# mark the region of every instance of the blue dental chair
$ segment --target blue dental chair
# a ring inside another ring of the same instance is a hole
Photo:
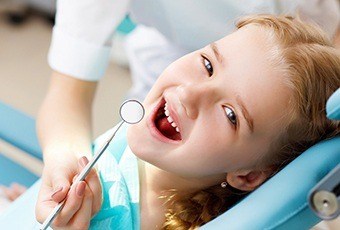
[[[14,109],[0,102],[0,139],[27,153],[29,155],[41,161],[42,161],[42,156],[41,152],[36,135],[35,130],[35,123],[34,119],[17,110]],[[0,146],[0,184],[7,186],[9,186],[12,182],[16,182],[24,185],[29,188],[39,177],[27,169],[23,166],[17,163],[11,159],[4,156]]]
[[[200,228],[209,230],[214,229],[250,230],[265,229],[308,229],[315,225],[321,220],[312,210],[308,204],[308,194],[313,187],[330,172],[340,164],[340,137],[334,138],[317,144],[306,151],[258,189],[225,213]],[[19,112],[3,104],[0,104],[0,139],[10,143],[37,158],[41,160],[41,154],[35,133],[34,120]],[[28,171],[2,156],[0,156],[0,184],[8,184],[13,181],[17,181],[26,185],[30,185],[38,178]],[[336,119],[340,120],[340,89],[338,89],[329,100],[327,104],[327,116],[331,119]],[[5,217],[0,217],[0,229],[4,228]],[[340,177],[335,179],[339,180],[335,183],[339,184]],[[339,206],[339,198],[337,200]]]

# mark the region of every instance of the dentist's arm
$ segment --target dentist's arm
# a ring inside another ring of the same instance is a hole
[[[57,0],[56,23],[54,27],[49,53],[49,65],[55,71],[52,76],[49,90],[41,108],[38,118],[37,125],[39,140],[43,150],[45,166],[43,172],[42,183],[36,207],[36,215],[39,222],[43,222],[55,206],[69,194],[64,208],[55,220],[53,226],[69,229],[86,229],[92,215],[99,210],[101,203],[101,186],[97,175],[93,169],[86,179],[86,184],[81,183],[67,193],[73,178],[78,172],[82,161],[79,157],[85,155],[89,156],[91,152],[92,133],[91,128],[91,118],[92,102],[95,94],[96,82],[103,76],[109,61],[110,49],[113,32],[127,13],[130,0],[100,0],[99,4],[97,0]]]
[[[47,94],[39,111],[37,123],[37,128],[39,140],[44,153],[54,151],[55,148],[60,149],[75,150],[78,152],[76,157],[84,155],[90,156],[92,136],[91,132],[91,110],[97,83],[93,82],[80,80],[57,72],[53,72]],[[45,164],[49,162],[49,156],[44,154],[44,158]]]
[[[77,186],[69,191],[72,180],[79,171],[79,167],[83,167],[84,161],[80,156],[91,156],[91,143],[92,139],[91,130],[91,109],[97,83],[79,80],[56,72],[53,72],[49,89],[38,116],[37,125],[38,134],[43,153],[45,167],[43,171],[42,183],[36,207],[36,215],[39,222],[43,222],[47,217],[57,203],[63,200],[68,193],[69,198],[63,210],[56,219],[53,225],[55,227],[67,227],[71,229],[87,226],[93,214],[99,211],[101,204],[101,186],[98,177],[94,169],[89,175],[86,180],[86,187],[84,184]]]

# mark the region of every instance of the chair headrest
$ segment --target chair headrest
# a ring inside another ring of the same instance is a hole
[[[307,150],[273,177],[235,206],[220,216],[205,225],[201,229],[207,230],[220,229],[229,229],[233,230],[246,229],[262,230],[263,229],[308,229],[320,221],[320,218],[316,216],[308,206],[308,194],[311,189],[340,162],[340,136],[329,140],[320,142]]]
[[[330,119],[339,120],[340,118],[340,87],[329,99],[327,102],[326,106],[327,116]]]

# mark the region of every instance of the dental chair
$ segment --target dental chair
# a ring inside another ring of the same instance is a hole
[[[19,111],[12,108],[5,104],[0,102],[0,140],[9,144],[21,150],[26,153],[30,156],[39,160],[42,161],[42,156],[40,148],[38,142],[35,130],[35,123],[34,119]],[[24,185],[29,188],[39,177],[35,174],[13,160],[3,154],[2,150],[0,145],[0,184],[7,186],[9,186],[12,182],[16,182]]]
[[[340,202],[339,197],[340,176],[334,176],[334,170],[339,171],[340,159],[340,137],[336,137],[330,140],[323,141],[310,148],[264,184],[232,208],[207,224],[200,228],[205,230],[216,229],[246,230],[269,229],[309,229],[322,220],[319,216],[325,219],[329,219],[329,207],[332,207],[332,218],[336,217],[339,213]],[[37,159],[41,159],[41,154],[35,133],[34,120],[26,115],[0,103],[0,138],[23,150]],[[30,186],[37,178],[28,171],[17,165],[12,161],[0,155],[0,184],[8,184],[15,181]],[[327,117],[340,120],[340,89],[338,89],[327,102]],[[12,210],[16,208],[14,203],[7,212],[0,216],[0,229],[17,229]],[[325,191],[335,196],[335,201],[321,196],[321,207],[314,195],[321,191],[323,195]],[[23,212],[17,211],[14,217],[23,221],[27,218]],[[37,195],[31,191],[40,184],[34,184],[27,192],[36,197]],[[326,179],[332,178],[331,183]],[[21,202],[19,198],[16,202]]]

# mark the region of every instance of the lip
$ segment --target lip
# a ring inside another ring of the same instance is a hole
[[[158,130],[154,122],[155,118],[160,107],[161,106],[165,104],[167,101],[168,105],[168,109],[170,113],[170,115],[173,119],[174,121],[177,125],[180,131],[182,131],[179,122],[178,117],[169,103],[163,96],[158,103],[156,105],[151,112],[147,121],[147,125],[152,136],[162,142],[174,144],[178,144],[183,141],[181,140],[173,140],[166,137]]]

